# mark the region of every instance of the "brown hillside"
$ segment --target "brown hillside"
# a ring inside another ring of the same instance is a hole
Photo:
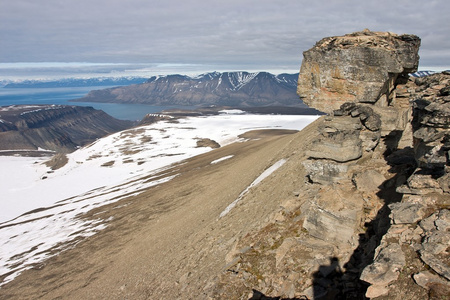
[[[85,218],[111,218],[106,229],[78,244],[76,248],[70,249],[27,271],[0,289],[0,299],[53,299],[57,298],[74,299],[205,299],[216,277],[224,271],[227,263],[226,256],[235,243],[249,232],[261,227],[270,213],[277,210],[284,201],[298,201],[293,192],[302,186],[303,176],[298,176],[302,168],[299,157],[314,134],[319,120],[301,132],[294,134],[278,131],[279,135],[261,132],[262,139],[233,144],[191,159],[185,164],[176,165],[162,175],[181,174],[170,182],[154,187],[137,197],[132,197],[90,212]],[[289,158],[287,163],[260,184],[252,189],[228,215],[219,219],[219,214],[256,178],[268,167],[282,158]],[[235,155],[229,159],[216,164],[210,162],[229,155]],[[253,132],[252,137],[259,137]]]

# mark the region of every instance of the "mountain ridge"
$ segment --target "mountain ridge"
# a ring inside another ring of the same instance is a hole
[[[104,112],[90,107],[59,105],[13,105],[9,106],[0,107],[0,150],[5,151],[11,151],[24,150],[35,151],[41,149],[49,150],[59,152],[71,152],[78,147],[86,144],[108,134],[129,128],[135,124],[134,122],[115,119]]]
[[[77,102],[135,103],[158,105],[183,105],[206,106],[212,105],[223,106],[239,106],[243,107],[276,105],[281,106],[296,106],[307,107],[299,99],[295,92],[298,78],[298,74],[284,74],[276,75],[266,72],[256,72],[252,73],[246,72],[211,72],[192,77],[178,74],[159,76],[153,76],[144,83],[128,86],[92,91],[82,98],[73,100]]]

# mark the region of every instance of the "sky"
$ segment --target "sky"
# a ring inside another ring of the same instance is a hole
[[[125,74],[148,77],[153,75],[174,73],[191,74],[213,71],[245,71],[298,72],[301,66],[302,54],[322,38],[360,31],[367,28],[373,31],[388,31],[400,34],[415,34],[422,38],[420,68],[439,70],[450,68],[450,24],[447,19],[450,12],[450,1],[444,0],[431,1],[415,0],[378,1],[290,0],[111,0],[0,0],[0,78],[39,75],[44,77],[94,74],[106,76],[120,76]]]

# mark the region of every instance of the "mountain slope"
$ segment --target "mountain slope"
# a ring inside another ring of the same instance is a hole
[[[131,196],[113,204],[90,211],[83,219],[103,220],[107,227],[95,235],[78,243],[76,247],[65,251],[30,270],[23,273],[13,281],[3,286],[0,291],[0,299],[28,299],[35,298],[50,299],[61,297],[73,299],[92,298],[173,299],[202,299],[214,277],[222,272],[226,264],[225,257],[236,241],[247,232],[258,228],[269,213],[275,210],[284,200],[293,198],[292,191],[301,180],[298,174],[301,164],[294,155],[305,146],[315,131],[308,128],[296,134],[278,131],[255,131],[245,136],[254,140],[229,145],[195,157],[160,173],[159,177],[178,175],[170,181],[148,189],[138,196]],[[281,159],[288,159],[281,168],[248,192],[247,196],[223,218],[219,218],[222,211],[264,171]],[[158,174],[151,177],[158,178]]]
[[[208,105],[229,106],[264,106],[269,105],[292,106],[304,106],[296,94],[296,82],[299,74],[281,74],[277,76],[266,72],[249,73],[245,72],[226,72],[222,73],[214,72],[194,77],[180,75],[154,76],[145,83],[131,86],[92,91],[86,96],[74,101],[87,102],[139,103],[158,105],[193,105],[204,106]]]

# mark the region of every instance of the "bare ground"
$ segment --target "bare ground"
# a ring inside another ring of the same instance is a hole
[[[85,218],[103,218],[108,227],[97,234],[81,241],[77,245],[24,272],[14,280],[0,288],[0,299],[207,299],[207,292],[214,284],[214,278],[225,271],[226,256],[238,239],[266,224],[267,217],[287,199],[295,198],[293,191],[300,190],[304,182],[301,164],[305,148],[315,133],[318,120],[299,133],[267,131],[253,132],[246,136],[252,140],[223,147],[185,161],[163,172],[162,176],[180,174],[169,182],[150,188],[146,192],[91,211]],[[257,186],[253,188],[229,214],[219,219],[220,213],[267,168],[282,158],[288,159],[287,163]],[[210,162],[229,155],[234,156],[215,165]]]

